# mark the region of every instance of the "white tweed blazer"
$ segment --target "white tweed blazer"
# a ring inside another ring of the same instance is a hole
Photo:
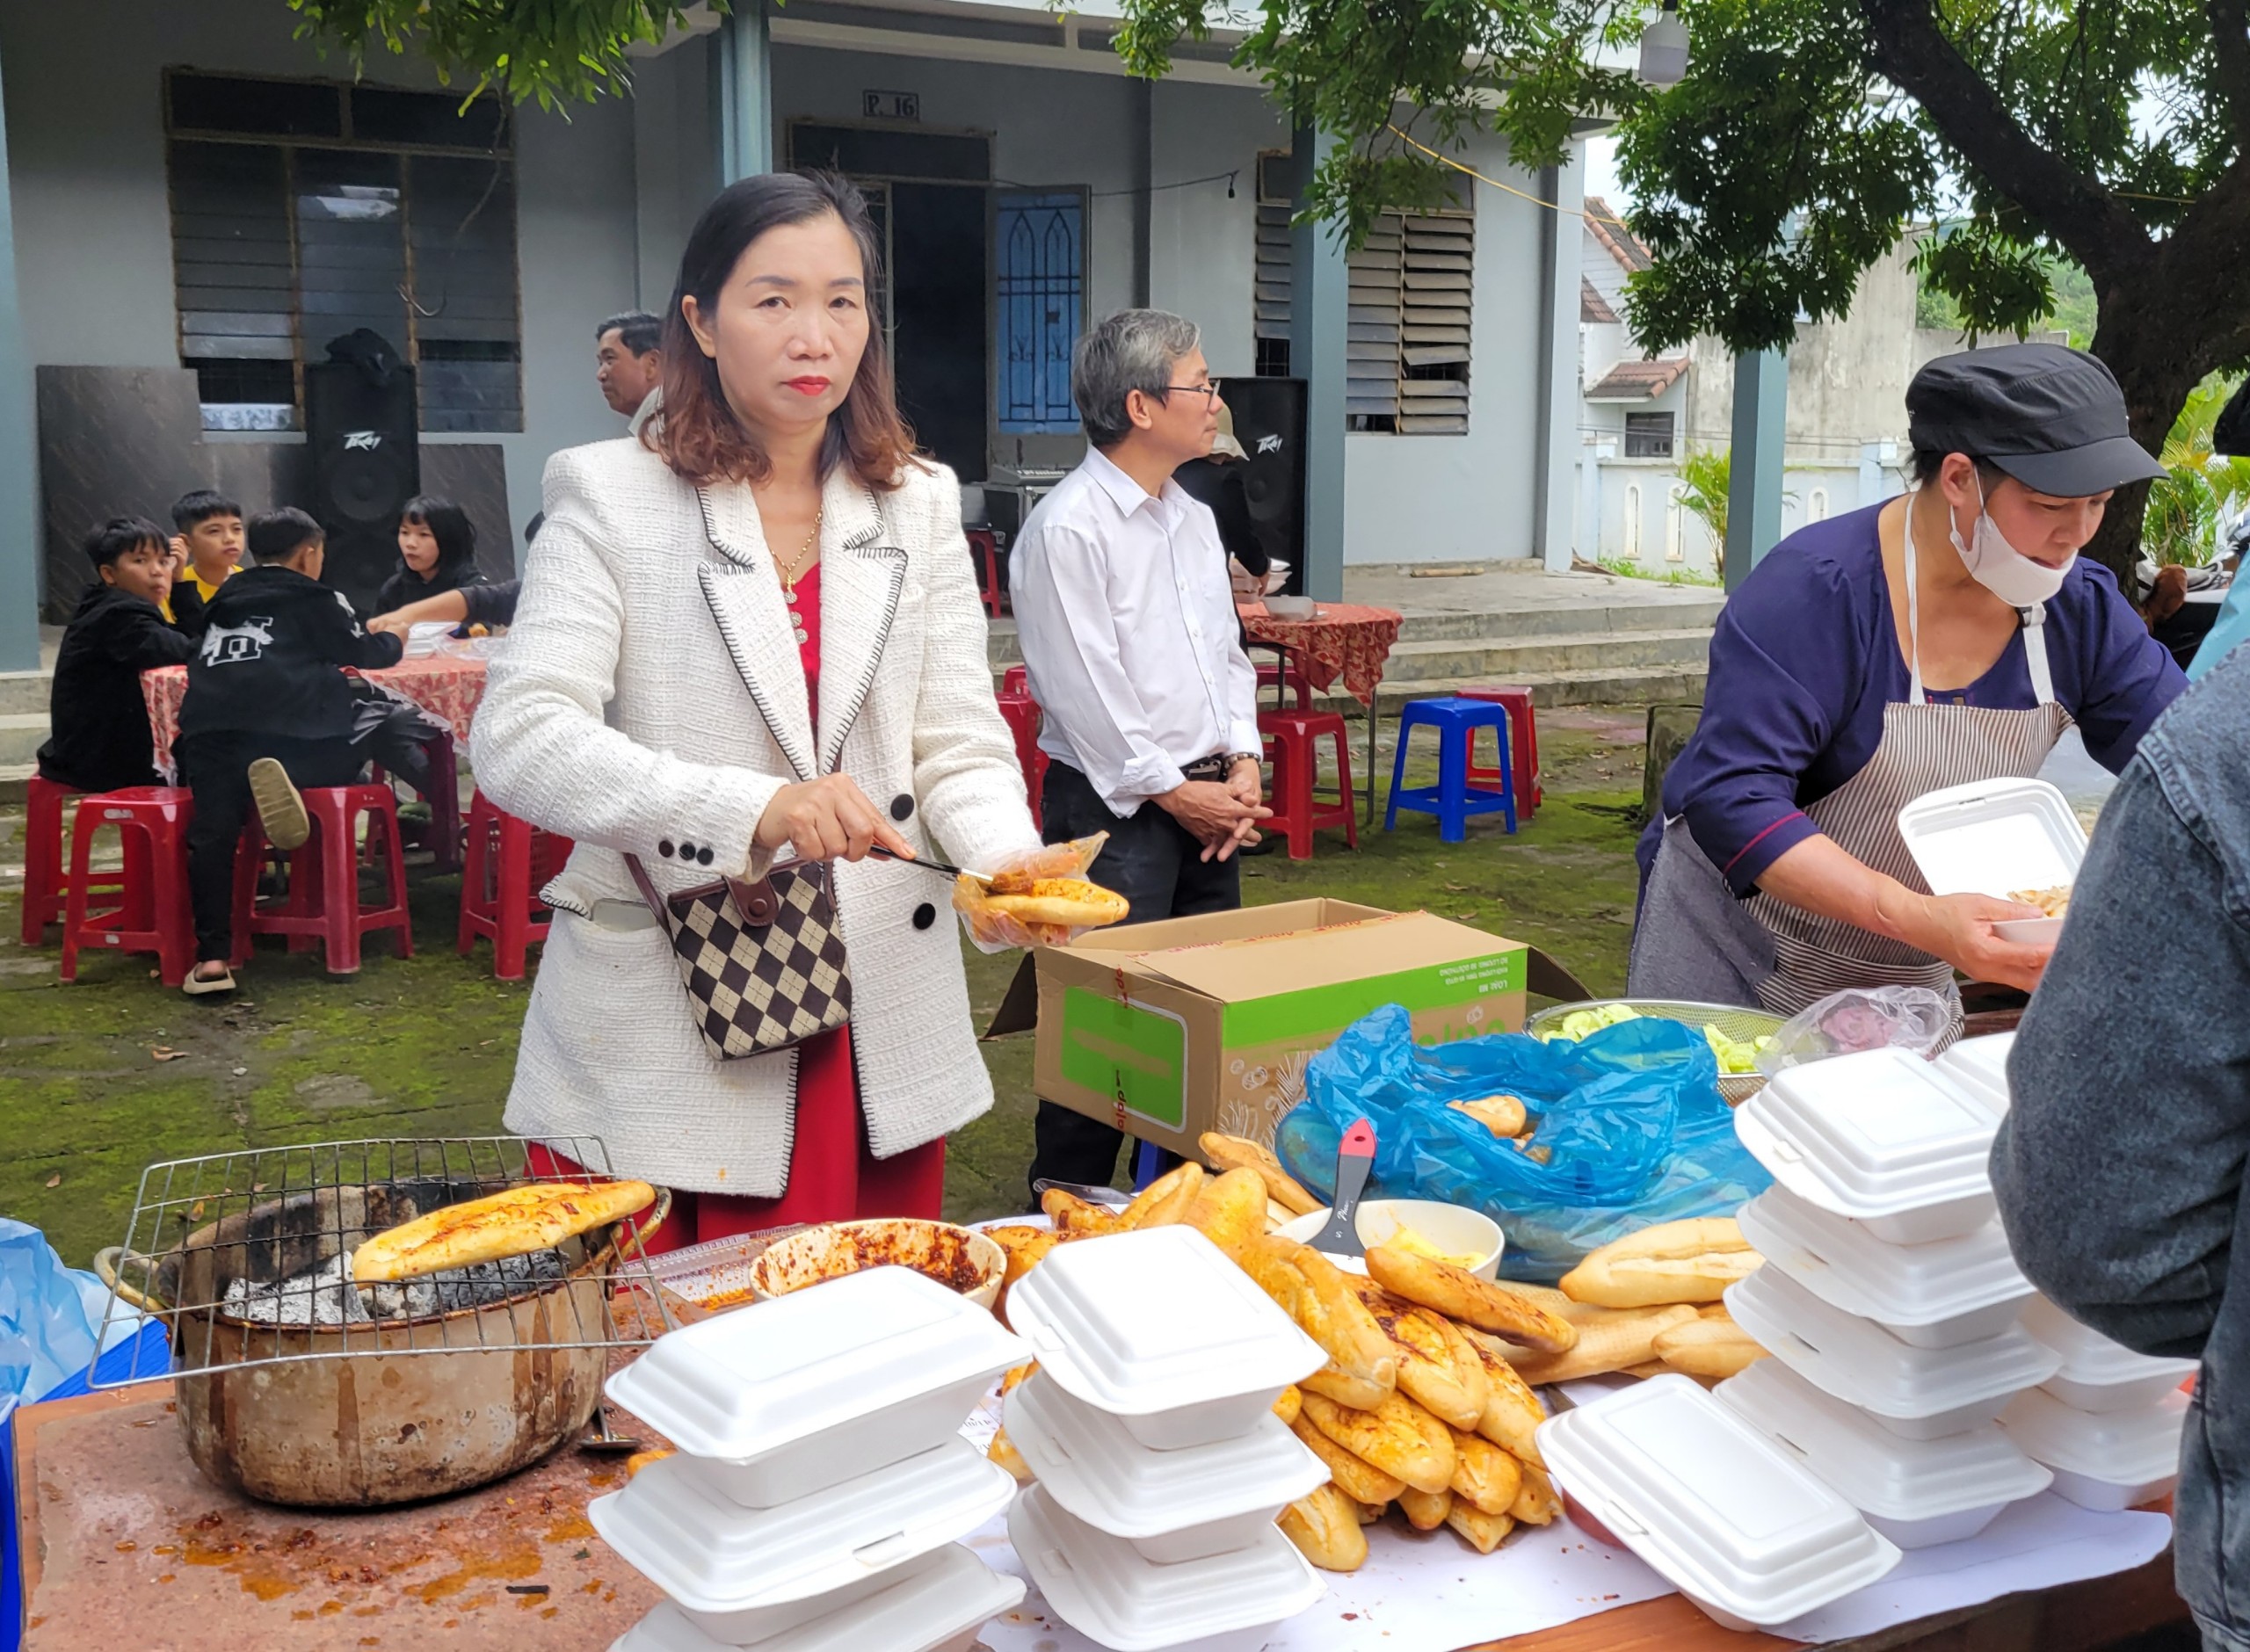
[[[661,930],[618,930],[585,920],[596,899],[638,900],[621,856],[633,851],[667,893],[747,865],[755,823],[782,785],[825,772],[847,774],[922,851],[978,869],[1038,845],[1012,739],[997,709],[953,474],[911,468],[898,490],[878,496],[840,473],[826,482],[822,533],[820,718],[815,728],[793,629],[751,492],[740,484],[695,489],[629,437],[555,453],[544,474],[545,524],[530,555],[515,626],[492,662],[470,742],[478,786],[501,808],[577,844],[546,896],[557,911],[532,994],[504,1121],[533,1139],[599,1135],[616,1171],[674,1187],[753,1197],[783,1192],[793,1134],[796,1055],[790,1051],[722,1063],[707,1053]],[[835,896],[853,979],[853,1039],[868,1140],[886,1157],[946,1134],[989,1109],[992,1090],[976,1047],[947,881],[925,870],[872,859],[836,867]]]

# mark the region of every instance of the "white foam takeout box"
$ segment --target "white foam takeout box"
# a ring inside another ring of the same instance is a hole
[[[848,1599],[826,1598],[823,1613],[747,1641],[715,1639],[675,1603],[664,1602],[612,1645],[611,1652],[723,1652],[742,1645],[765,1652],[969,1652],[991,1619],[1020,1604],[1027,1590],[1021,1579],[991,1571],[966,1547],[950,1545],[881,1576],[876,1587],[853,1592]]]
[[[1536,1439],[1573,1519],[1593,1536],[1629,1548],[1717,1622],[1738,1629],[1783,1623],[1879,1580],[1902,1558],[1898,1547],[1875,1531],[1849,1502],[1688,1377],[1664,1374],[1550,1418],[1539,1426]]]
[[[746,1508],[714,1487],[695,1460],[676,1455],[645,1466],[622,1489],[592,1501],[587,1517],[599,1533],[627,1561],[670,1595],[700,1629],[726,1643],[744,1644],[811,1619],[877,1589],[893,1569],[967,1535],[1005,1508],[1016,1487],[1010,1474],[957,1437],[929,1452],[826,1489],[795,1503],[766,1509]]]
[[[1935,1059],[1938,1069],[1969,1090],[1981,1096],[1994,1111],[2004,1114],[2011,1104],[2012,1095],[2007,1074],[2007,1062],[2017,1035],[2011,1032],[1960,1040]]]
[[[1143,1557],[1158,1563],[1194,1559],[1252,1547],[1288,1504],[1315,1490],[1330,1478],[1325,1465],[1276,1417],[1267,1416],[1245,1434],[1204,1446],[1155,1451],[1136,1439],[1119,1419],[1071,1397],[1042,1373],[1014,1388],[1005,1402],[1007,1434],[1053,1502],[1090,1526],[1131,1542]]]
[[[1032,1356],[988,1311],[911,1269],[887,1267],[861,1272],[669,1332],[606,1382],[606,1395],[669,1438],[679,1451],[701,1459],[713,1485],[747,1508],[773,1508],[930,1450],[954,1436],[998,1374]]]
[[[2022,1317],[2025,1330],[2063,1358],[2062,1368],[2043,1386],[2043,1391],[2066,1404],[2087,1412],[2105,1412],[2152,1405],[2176,1389],[2199,1369],[2196,1360],[2143,1356],[2076,1322],[2044,1297],[2036,1299]]]
[[[2019,1395],[2000,1416],[2001,1425],[2024,1454],[2054,1470],[2056,1492],[2089,1510],[2108,1512],[2145,1504],[2170,1492],[2177,1483],[2181,1436],[2190,1407],[2188,1396],[2176,1391],[2154,1402],[2127,1409],[2094,1413],[2072,1408],[2046,1392],[2036,1391]]]
[[[1733,1112],[1737,1136],[1782,1186],[1822,1210],[1862,1222],[1876,1238],[1904,1245],[1967,1235],[1992,1220],[1998,1213],[1986,1164],[1999,1120],[1998,1111],[1913,1053],[1886,1047],[1784,1069]]]
[[[2015,893],[2074,884],[2087,846],[2087,834],[2062,792],[2043,780],[2012,778],[1978,781],[1927,793],[1898,810],[1898,830],[1931,891],[1935,895],[1978,894],[2006,900]],[[2026,942],[2050,941],[2060,932],[2064,919],[2041,917],[1998,923],[1994,931],[2001,938]]]
[[[1942,1348],[1920,1348],[1902,1341],[1870,1320],[1853,1315],[1818,1298],[1777,1269],[1763,1268],[1726,1289],[1726,1306],[1742,1330],[1813,1386],[1871,1415],[1884,1426],[1912,1439],[1937,1439],[1990,1423],[2013,1395],[2049,1379],[2060,1366],[2060,1358],[2017,1327],[1975,1342]]]
[[[1151,1561],[1127,1540],[1099,1532],[1063,1510],[1042,1486],[1034,1485],[1019,1496],[1007,1518],[1010,1542],[1055,1616],[1111,1652],[1258,1652],[1282,1622],[1311,1606],[1325,1592],[1325,1584],[1277,1526],[1268,1525],[1252,1547],[1168,1564]]]
[[[1990,1424],[1936,1440],[1914,1440],[1895,1434],[1865,1413],[1812,1387],[1777,1359],[1760,1359],[1714,1390],[1720,1400],[1859,1509],[1876,1530],[1904,1550],[1968,1539],[1982,1530],[2008,1504],[2043,1491],[2053,1479],[2050,1471],[2027,1458],[1998,1426]]]
[[[2004,1232],[1997,1220],[1960,1237],[1900,1246],[1877,1238],[1863,1225],[1820,1209],[1777,1185],[1745,1205],[1738,1214],[1745,1236],[1767,1263],[1832,1306],[1878,1324],[1901,1341],[1919,1347],[1944,1348],[1996,1336],[2017,1322],[2034,1291],[2015,1263]]]
[[[1096,1237],[1058,1247],[1012,1288],[1008,1315],[1042,1370],[1071,1397],[1120,1417],[1134,1438],[1154,1450],[1171,1450],[1208,1445],[1250,1432],[1283,1388],[1324,1366],[1327,1355],[1234,1263],[1197,1229],[1176,1225]]]

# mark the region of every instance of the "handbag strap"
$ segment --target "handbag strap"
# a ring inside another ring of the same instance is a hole
[[[724,887],[744,925],[757,929],[773,924],[780,910],[780,901],[770,874],[755,881],[727,875],[715,881]],[[673,917],[638,856],[628,852],[621,857],[646,906],[668,930]]]

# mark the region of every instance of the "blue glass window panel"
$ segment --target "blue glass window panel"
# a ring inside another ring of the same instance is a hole
[[[1082,324],[1084,296],[1084,198],[1077,193],[1002,192],[996,202],[997,364],[998,429],[1007,433],[1068,433],[1080,426],[1070,387],[1071,354]]]

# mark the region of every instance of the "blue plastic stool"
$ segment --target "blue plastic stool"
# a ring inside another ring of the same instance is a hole
[[[1384,830],[1392,830],[1400,807],[1436,815],[1442,843],[1464,842],[1467,816],[1497,811],[1503,813],[1506,831],[1513,836],[1517,827],[1507,711],[1501,704],[1451,697],[1408,702],[1400,717]],[[1411,731],[1417,726],[1428,726],[1439,733],[1440,779],[1435,786],[1403,787]],[[1492,728],[1499,745],[1499,787],[1470,785],[1464,761],[1477,728]]]

